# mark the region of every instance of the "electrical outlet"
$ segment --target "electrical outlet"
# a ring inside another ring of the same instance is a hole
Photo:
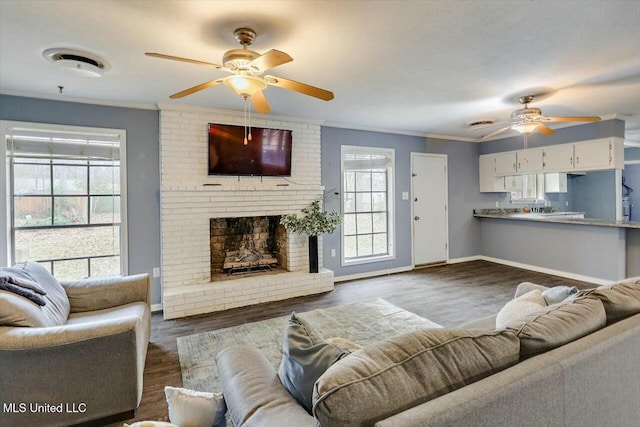
[[[331,257],[335,257],[336,255],[336,251],[335,249],[331,249]]]
[[[160,277],[160,268],[158,267],[154,267],[152,271],[152,276],[155,278]]]
[[[567,201],[565,201],[565,206],[568,207],[569,206],[569,202]]]
[[[499,208],[499,203],[497,200],[495,203],[495,207],[498,208]]]
[[[402,200],[409,200],[409,193],[407,192],[402,192]]]

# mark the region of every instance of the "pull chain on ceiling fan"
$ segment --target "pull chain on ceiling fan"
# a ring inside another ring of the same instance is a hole
[[[257,113],[266,114],[270,112],[270,106],[263,92],[268,86],[274,86],[297,92],[326,101],[331,101],[334,97],[332,92],[320,88],[284,78],[262,74],[267,70],[293,61],[293,58],[286,53],[275,49],[269,51],[262,55],[248,48],[254,41],[257,35],[255,31],[249,28],[239,28],[234,31],[235,39],[242,45],[242,49],[233,49],[226,52],[223,56],[223,65],[181,57],[152,52],[144,53],[148,56],[206,66],[231,73],[233,75],[209,81],[170,95],[170,99],[179,99],[210,87],[222,84],[230,88],[244,99],[246,112],[248,99]],[[249,131],[248,139],[251,140]]]
[[[480,141],[488,140],[501,133],[512,129],[526,135],[535,131],[537,131],[546,136],[554,134],[556,132],[543,122],[595,122],[600,120],[600,117],[594,116],[555,117],[547,117],[542,115],[541,109],[537,108],[529,108],[527,105],[533,101],[535,95],[526,95],[518,98],[518,102],[524,105],[524,108],[513,111],[511,115],[511,123],[504,127],[481,138]]]

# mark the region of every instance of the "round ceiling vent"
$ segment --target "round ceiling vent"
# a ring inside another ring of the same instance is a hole
[[[103,73],[111,68],[109,63],[95,54],[75,49],[59,48],[52,48],[44,51],[43,56],[46,60],[64,68],[72,70],[84,76],[91,77],[101,77]]]

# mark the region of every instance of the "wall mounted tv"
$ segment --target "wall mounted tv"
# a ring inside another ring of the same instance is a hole
[[[245,128],[241,126],[217,124],[210,123],[208,131],[208,175],[254,176],[291,176],[292,134],[292,130],[286,130],[252,127],[251,132],[252,140],[244,145]]]

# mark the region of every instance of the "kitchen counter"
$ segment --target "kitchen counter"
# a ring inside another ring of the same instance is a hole
[[[597,219],[575,218],[575,212],[558,212],[524,213],[518,209],[476,209],[474,212],[474,217],[481,218],[489,218],[522,221],[532,221],[553,223],[585,225],[623,228],[640,229],[640,222],[624,221],[613,221]]]

